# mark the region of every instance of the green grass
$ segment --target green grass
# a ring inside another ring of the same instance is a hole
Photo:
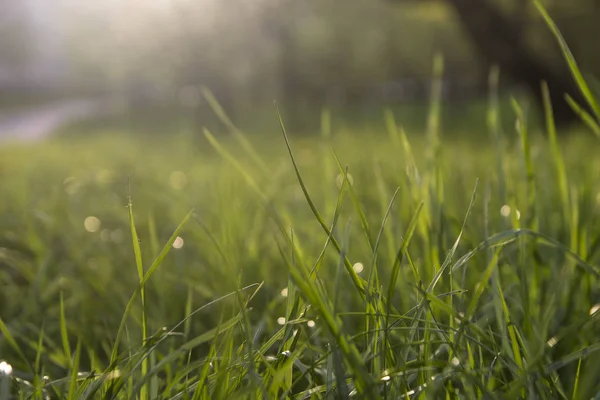
[[[322,112],[320,136],[298,136],[280,118],[281,132],[267,130],[261,135],[247,135],[213,103],[214,111],[228,133],[184,129],[169,136],[135,136],[108,129],[99,136],[60,137],[38,144],[0,147],[0,359],[0,399],[15,398],[107,399],[330,398],[495,398],[587,399],[600,397],[600,323],[596,305],[600,303],[600,162],[593,118],[588,115],[590,131],[558,135],[552,119],[552,105],[546,100],[546,130],[533,129],[521,104],[515,100],[509,117],[500,109],[496,91],[497,71],[491,72],[486,140],[444,135],[443,107],[435,84],[424,132],[405,132],[397,113],[383,109],[380,124],[368,130],[331,124],[332,115]],[[435,67],[437,77],[443,67],[439,59]],[[516,124],[500,124],[506,117]]]

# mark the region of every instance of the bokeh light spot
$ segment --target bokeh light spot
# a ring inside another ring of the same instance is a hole
[[[101,222],[97,217],[93,216],[88,216],[84,221],[84,226],[86,230],[86,231],[91,232],[91,233],[96,232],[100,229],[101,225]]]
[[[187,178],[186,174],[181,171],[174,171],[170,174],[169,178],[169,182],[172,187],[177,190],[180,190],[184,188],[187,184]]]

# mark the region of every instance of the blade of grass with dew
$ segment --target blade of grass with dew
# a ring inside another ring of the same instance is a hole
[[[294,157],[285,127],[279,110],[277,110],[279,120],[282,133],[284,137],[285,143],[293,165],[299,183],[309,206],[313,214],[327,235],[330,236],[330,231],[317,209],[311,198],[305,185]],[[363,298],[365,297],[365,283],[354,270],[350,262],[346,257],[345,262],[346,269],[350,276],[356,289]],[[339,254],[341,250],[341,246],[334,236],[331,236],[331,240]]]
[[[194,214],[194,210],[191,210],[184,218],[175,230],[157,257],[141,280],[139,286],[130,298],[127,304],[118,329],[117,332],[110,360],[111,365],[117,360],[118,354],[119,343],[124,330],[126,321],[133,304],[137,297],[141,292],[146,283],[160,265],[169,252],[171,251],[173,244],[189,220]]]
[[[140,242],[135,225],[131,197],[128,197],[129,221],[136,264],[140,286],[140,295],[142,306],[142,313],[141,317],[142,329],[142,342],[145,343],[147,339],[147,316],[145,287],[142,283],[144,276],[144,271],[141,251]],[[148,360],[144,359],[142,363],[141,370],[142,376],[146,376],[149,369]],[[140,399],[145,400],[149,399],[148,394],[148,387],[142,386],[140,394]]]
[[[582,94],[588,103],[595,115],[596,119],[600,119],[600,107],[586,82],[570,49],[555,23],[539,0],[534,0],[535,5],[542,16],[548,27],[556,39],[560,47],[564,57],[575,80]]]
[[[61,290],[60,297],[60,325],[61,337],[63,348],[64,353],[66,361],[66,368],[69,369],[73,368],[72,361],[72,357],[68,337],[66,320],[64,308],[63,292]]]

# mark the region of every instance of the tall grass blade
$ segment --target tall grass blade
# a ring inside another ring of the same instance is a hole
[[[130,228],[132,239],[136,265],[137,269],[140,286],[140,295],[142,306],[142,313],[141,318],[142,328],[142,342],[146,343],[148,335],[146,299],[145,285],[142,285],[145,273],[144,272],[140,242],[135,225],[133,213],[133,207],[131,197],[128,198],[129,220]],[[148,360],[145,358],[142,363],[141,372],[143,377],[147,375],[149,368]],[[140,395],[141,400],[148,400],[148,390],[147,386],[143,386]]]
[[[558,182],[558,187],[562,204],[563,216],[564,220],[567,225],[570,225],[570,217],[569,212],[570,208],[569,199],[569,193],[566,170],[563,156],[559,146],[557,137],[549,91],[547,83],[543,82],[542,85],[542,93],[546,122],[546,126],[552,154],[552,159],[555,165]]]
[[[570,96],[566,94],[565,98],[567,103],[571,108],[580,118],[583,123],[598,137],[600,137],[600,126],[596,120],[584,109]]]
[[[148,281],[156,270],[162,263],[167,254],[171,251],[173,244],[189,220],[194,215],[194,210],[191,210],[184,218],[175,230],[165,245],[148,270],[141,280],[140,284],[129,300],[127,304],[116,335],[115,341],[111,355],[111,364],[117,361],[118,355],[119,344],[130,312],[134,302]]]
[[[72,361],[72,357],[68,337],[67,327],[65,314],[64,307],[63,292],[61,292],[60,297],[60,326],[63,349],[65,355],[66,361],[66,365],[69,369],[73,368]]]
[[[332,244],[333,244],[338,252],[339,254],[341,251],[341,247],[339,243],[331,233],[317,209],[308,192],[301,175],[299,169],[292,151],[288,136],[279,110],[277,110],[280,126],[285,142],[293,167],[305,198],[313,214],[327,235],[331,237]],[[365,283],[354,270],[349,260],[345,257],[345,263],[346,269],[350,276],[355,287],[359,293],[363,298],[365,295]]]
[[[268,167],[261,158],[256,150],[243,133],[235,125],[227,115],[227,114],[212,92],[207,88],[203,86],[202,91],[203,95],[207,101],[212,110],[226,127],[227,127],[241,145],[245,151],[265,175],[269,175],[270,171]]]
[[[564,57],[575,80],[582,94],[588,103],[597,120],[600,120],[600,107],[585,80],[574,57],[560,31],[540,1],[541,0],[534,0],[535,5],[545,21],[550,30],[555,37],[560,47]]]

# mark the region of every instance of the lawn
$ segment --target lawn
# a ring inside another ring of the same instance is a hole
[[[366,128],[330,125],[328,114],[323,113],[321,134],[308,136],[272,131],[250,136],[232,127],[225,133],[184,129],[168,135],[138,136],[111,129],[55,138],[41,143],[0,147],[0,283],[0,354],[13,376],[0,376],[0,396],[17,389],[22,397],[93,398],[328,398],[332,396],[368,398],[590,398],[600,392],[599,326],[600,222],[600,161],[596,156],[599,140],[588,132],[571,132],[558,137],[539,129],[528,131],[526,121],[501,128],[492,122],[483,139],[464,134],[442,135],[434,106],[427,130],[405,133],[391,112],[383,112],[379,123]]]
[[[444,134],[440,80],[435,81],[425,128],[404,130],[397,110],[385,109],[379,124],[363,124],[322,111],[319,134],[289,133],[277,112],[281,133],[258,121],[259,133],[246,134],[232,122],[210,93],[203,93],[215,116],[213,122],[171,123],[161,116],[153,129],[111,121],[80,124],[45,142],[25,145],[5,144],[0,150],[0,284],[0,400],[16,398],[106,399],[319,398],[574,399],[599,398],[600,276],[600,162],[597,155],[600,109],[561,37],[540,4],[536,3],[557,39],[589,108],[578,112],[591,132],[575,130],[556,132],[546,87],[544,93],[545,124],[524,110],[520,100],[510,100],[511,115],[500,104],[493,84],[489,105],[481,114],[484,130],[465,113],[452,116],[463,128]]]

